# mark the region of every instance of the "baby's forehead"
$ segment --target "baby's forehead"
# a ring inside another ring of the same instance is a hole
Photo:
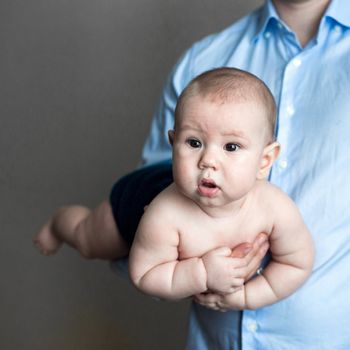
[[[223,97],[218,94],[211,93],[209,94],[199,94],[188,96],[185,99],[178,114],[178,121],[189,118],[200,118],[205,110],[211,110],[213,109],[219,113],[215,116],[220,118],[220,111],[230,112],[231,111],[236,114],[238,109],[242,113],[242,117],[244,117],[244,114],[251,110],[259,110],[260,117],[262,112],[264,113],[266,110],[265,106],[262,106],[260,101],[256,99],[250,98],[245,98],[241,96],[231,96],[228,98],[227,96]]]
[[[258,124],[267,123],[267,120],[265,110],[258,105],[256,101],[244,99],[236,99],[224,100],[219,97],[211,96],[193,96],[187,100],[178,116],[178,125],[192,123],[198,124],[207,123],[218,123],[221,125],[233,125],[240,121],[253,120]]]
[[[229,92],[225,91],[224,93],[220,92],[212,92],[199,92],[192,94],[187,95],[183,102],[183,107],[186,107],[187,105],[200,104],[205,102],[207,103],[211,103],[219,107],[222,106],[226,108],[227,106],[246,105],[254,105],[261,104],[261,99],[251,94],[249,95],[243,94],[238,91],[234,92],[234,91]]]
[[[183,106],[182,110],[178,115],[177,121],[175,127],[178,131],[185,131],[196,130],[206,132],[216,132],[222,135],[230,136],[234,135],[242,137],[247,134],[266,131],[269,127],[269,122],[266,114],[266,109],[262,108],[254,99],[244,99],[240,98],[232,99],[223,99],[217,96],[212,95],[208,96],[198,95],[189,97]]]

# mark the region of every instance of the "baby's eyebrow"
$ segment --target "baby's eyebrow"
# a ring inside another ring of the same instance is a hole
[[[232,142],[233,141],[239,142],[241,144],[245,144],[243,145],[248,146],[251,144],[251,140],[243,131],[234,129],[236,130],[226,130],[225,132],[221,133],[222,136],[228,138],[233,138]]]
[[[243,138],[246,138],[246,136],[244,132],[240,130],[235,129],[233,130],[227,130],[221,134],[224,136],[235,136]]]
[[[244,131],[237,129],[230,129],[228,130],[222,131],[220,134],[224,137],[234,137],[247,141],[249,141],[249,137],[244,133]],[[197,132],[201,133],[205,131],[201,128],[201,127],[193,125],[186,124],[179,126],[178,130],[185,131]]]
[[[179,130],[187,130],[196,131],[200,132],[203,131],[201,128],[193,126],[188,125],[184,125],[180,127],[179,126]]]

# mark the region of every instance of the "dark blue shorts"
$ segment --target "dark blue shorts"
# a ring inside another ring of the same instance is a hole
[[[142,168],[131,173],[121,178],[113,187],[110,196],[110,202],[112,209],[113,215],[120,233],[129,246],[131,247],[137,228],[144,211],[144,207],[150,203],[156,196],[173,182],[172,171],[172,165],[170,161],[166,161]]]

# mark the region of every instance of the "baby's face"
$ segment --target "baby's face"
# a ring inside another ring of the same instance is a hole
[[[253,187],[258,176],[264,149],[266,145],[267,124],[265,110],[258,103],[243,101],[222,103],[209,97],[194,96],[189,98],[183,106],[173,139],[173,169],[175,182],[182,193],[191,198],[201,205],[212,207],[220,207],[242,199]]]

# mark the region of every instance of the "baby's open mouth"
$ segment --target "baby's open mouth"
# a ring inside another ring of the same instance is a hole
[[[209,179],[202,179],[198,187],[198,191],[201,196],[208,197],[214,197],[217,193],[219,190],[219,188],[213,180]]]
[[[217,187],[214,181],[212,180],[203,179],[202,181],[201,179],[201,186],[203,186],[209,188],[215,188]]]

